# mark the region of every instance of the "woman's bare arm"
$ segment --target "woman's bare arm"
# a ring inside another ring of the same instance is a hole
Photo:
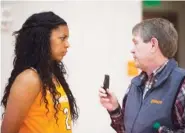
[[[29,110],[29,109],[37,96],[41,88],[41,83],[40,79],[38,75],[34,70],[28,69],[24,71],[17,76],[11,88],[11,89],[7,103],[7,104],[3,121],[2,122],[1,132],[4,133],[18,133],[19,130],[21,125],[25,118]]]

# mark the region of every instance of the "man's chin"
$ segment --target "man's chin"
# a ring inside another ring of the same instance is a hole
[[[140,66],[138,62],[135,62],[135,66],[136,68],[140,68]]]

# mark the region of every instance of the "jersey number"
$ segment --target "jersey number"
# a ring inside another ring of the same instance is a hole
[[[67,131],[68,130],[72,129],[71,128],[71,126],[69,124],[69,118],[70,116],[68,108],[64,108],[64,111],[63,109],[65,116],[66,114],[66,119],[65,122]]]

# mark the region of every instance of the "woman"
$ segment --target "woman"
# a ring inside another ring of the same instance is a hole
[[[34,14],[27,19],[20,30],[13,33],[16,35],[15,50],[14,66],[3,96],[2,103],[5,107],[5,111],[1,131],[3,133],[71,133],[71,120],[75,121],[78,117],[78,112],[76,102],[74,97],[64,77],[65,71],[63,63],[61,61],[66,54],[69,47],[68,39],[69,35],[68,27],[66,22],[61,18],[52,12],[43,12],[41,13]]]

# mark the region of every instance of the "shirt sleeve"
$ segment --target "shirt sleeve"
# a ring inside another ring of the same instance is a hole
[[[122,107],[122,109],[119,105],[119,110],[117,114],[113,115],[110,115],[111,119],[111,127],[118,133],[125,133],[124,120],[124,110],[127,97],[127,93],[129,92],[127,92],[123,100]]]
[[[164,126],[161,126],[159,130],[159,133],[185,133],[185,80],[184,80],[180,88],[180,90],[178,94],[177,93],[177,98],[175,102],[175,113],[177,117],[177,121],[180,128],[177,130],[172,130]]]

